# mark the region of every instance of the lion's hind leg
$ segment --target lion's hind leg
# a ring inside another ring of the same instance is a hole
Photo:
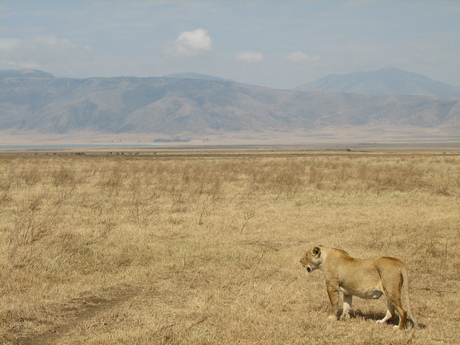
[[[386,303],[387,309],[385,317],[382,319],[377,321],[377,323],[382,324],[383,324],[392,319],[394,315],[394,309],[390,300],[387,297]]]
[[[407,316],[407,312],[406,310],[402,308],[401,303],[398,304],[400,305],[395,305],[394,307],[398,313],[399,315],[399,323],[395,328],[403,329],[405,327],[406,323]]]
[[[398,314],[399,318],[399,323],[395,328],[403,329],[405,327],[407,316],[407,311],[402,304],[400,288],[401,284],[398,286],[391,286],[384,290],[387,298],[388,303],[391,304],[391,308],[395,310]],[[387,309],[391,311],[389,307]],[[387,314],[388,316],[388,311]]]
[[[404,280],[403,275],[401,272],[404,268],[403,263],[398,260],[390,258],[381,258],[378,260],[389,262],[394,265],[379,265],[378,268],[381,279],[384,292],[388,300],[392,307],[397,313],[399,317],[399,324],[395,328],[403,329],[405,327],[407,316],[407,310],[403,306],[401,296],[401,290]],[[388,311],[387,314],[382,321],[386,319],[388,315]],[[394,269],[399,265],[400,266],[398,270]],[[390,308],[386,308],[390,311]]]

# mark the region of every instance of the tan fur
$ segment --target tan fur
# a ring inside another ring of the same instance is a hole
[[[316,246],[307,251],[300,261],[309,273],[316,269],[320,269],[324,271],[327,290],[332,308],[332,315],[328,318],[337,319],[339,292],[343,292],[343,310],[341,318],[349,318],[352,304],[352,296],[357,296],[366,299],[376,299],[383,295],[387,297],[387,311],[385,317],[377,322],[384,323],[393,318],[395,309],[399,316],[399,325],[394,327],[401,329],[405,327],[407,314],[415,326],[417,324],[410,311],[408,285],[408,277],[407,270],[403,262],[397,259],[389,257],[382,257],[374,259],[354,259],[345,251],[338,249]],[[401,298],[406,299],[404,307]]]

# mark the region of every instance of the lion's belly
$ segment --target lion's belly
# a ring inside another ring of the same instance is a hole
[[[370,289],[366,290],[358,291],[351,289],[347,289],[341,286],[339,288],[341,292],[347,295],[352,295],[365,299],[377,299],[381,297],[383,293],[381,290],[375,289]]]
[[[345,294],[352,295],[365,299],[377,299],[381,297],[383,293],[383,288],[379,272],[375,266],[374,259],[364,260],[353,259],[340,267],[338,281],[340,290]]]

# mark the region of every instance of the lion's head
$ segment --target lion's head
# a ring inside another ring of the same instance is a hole
[[[300,262],[305,268],[308,273],[310,273],[314,270],[319,269],[321,269],[322,260],[321,255],[321,251],[320,247],[314,247],[311,249],[306,251],[305,253],[300,260]]]

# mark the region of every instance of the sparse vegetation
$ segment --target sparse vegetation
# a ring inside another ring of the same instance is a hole
[[[233,154],[181,155],[64,155],[1,154],[0,159],[0,340],[6,344],[304,344],[313,340],[318,344],[432,344],[457,342],[460,318],[458,301],[460,262],[460,154],[413,153],[373,154],[356,152],[244,154],[239,151]],[[316,243],[341,248],[356,257],[395,256],[407,263],[411,279],[412,310],[425,328],[395,332],[391,326],[374,324],[384,311],[384,301],[355,301],[356,317],[348,321],[331,323],[326,320],[329,306],[321,273],[306,276],[298,261],[303,251]]]

